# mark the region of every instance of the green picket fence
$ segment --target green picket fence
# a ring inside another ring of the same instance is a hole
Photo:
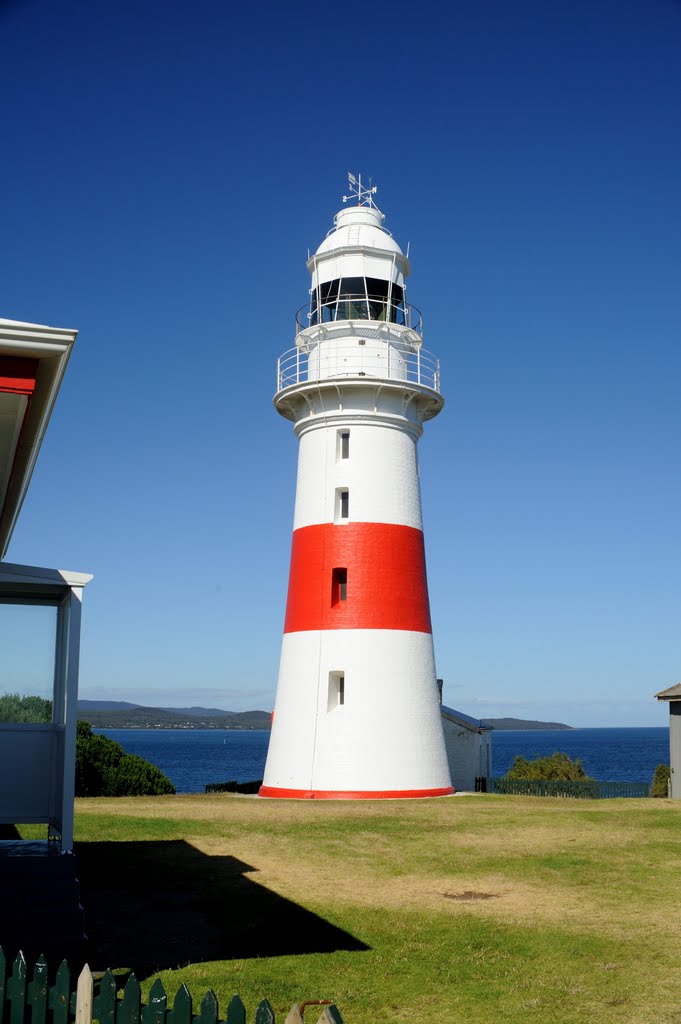
[[[594,780],[586,781],[558,781],[493,779],[487,778],[485,792],[492,793],[514,795],[563,797],[587,799],[600,799],[625,797],[638,798],[651,796],[649,783],[639,782],[603,782]]]
[[[40,957],[33,970],[32,979],[28,980],[28,966],[22,952],[16,955],[10,976],[4,951],[0,947],[0,1024],[69,1024],[74,1020],[79,1024],[92,1024],[93,1020],[103,1024],[246,1024],[248,1014],[239,996],[235,995],[229,1003],[224,1020],[220,1019],[217,999],[212,991],[206,992],[195,1015],[193,1011],[192,998],[186,985],[182,983],[171,1004],[159,978],[152,985],[147,1004],[142,1003],[140,986],[134,974],[129,976],[120,997],[112,974],[108,970],[98,983],[97,992],[89,967],[85,965],[74,986],[68,964],[63,960],[57,971],[54,985],[48,985],[48,966],[44,957]],[[307,1003],[326,1003],[317,1024],[342,1024],[342,1019],[336,1007],[327,1000],[314,1000],[301,1004],[303,1012]],[[265,998],[255,1010],[254,1024],[276,1024],[274,1010]],[[295,1004],[285,1019],[285,1024],[303,1024],[303,1014]]]

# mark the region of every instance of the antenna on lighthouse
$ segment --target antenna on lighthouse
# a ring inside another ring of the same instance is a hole
[[[364,205],[379,210],[372,198],[377,192],[377,186],[372,186],[372,179],[369,177],[369,187],[363,186],[361,179],[361,174],[356,177],[350,172],[348,174],[349,190],[350,194],[342,197],[343,203],[346,203],[356,197],[358,206]]]

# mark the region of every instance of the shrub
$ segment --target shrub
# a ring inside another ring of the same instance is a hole
[[[127,754],[121,745],[103,736],[93,733],[91,724],[79,720],[77,729],[75,796],[134,796],[174,794],[175,788],[169,779],[158,768],[137,755]]]
[[[668,795],[668,787],[670,776],[670,766],[665,764],[659,764],[656,768],[654,773],[651,790],[651,796],[657,798],[666,798]]]
[[[594,781],[589,778],[584,770],[580,759],[573,760],[566,754],[562,752],[555,752],[554,755],[528,760],[519,755],[514,758],[513,764],[504,778],[512,780],[577,781]]]

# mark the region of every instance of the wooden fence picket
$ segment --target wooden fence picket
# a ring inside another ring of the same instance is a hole
[[[68,1024],[69,1015],[70,983],[70,970],[67,963],[64,959],[58,968],[55,980],[55,985],[49,989],[48,1006],[52,1013],[52,1024]]]
[[[217,1000],[212,990],[208,990],[205,995],[200,1005],[199,1020],[200,1024],[217,1024],[218,1018],[218,1007]]]
[[[139,1024],[141,1008],[141,992],[139,984],[134,974],[131,974],[126,983],[124,988],[123,997],[118,1006],[117,1019],[117,1024]]]
[[[142,1024],[165,1024],[165,1017],[167,1006],[167,995],[161,981],[157,978],[152,985],[149,995],[149,1000],[147,1005],[142,1008],[141,1017]]]
[[[331,1004],[332,1005],[325,1006],[318,1020],[317,1024],[343,1024],[341,1015],[335,1005]]]
[[[298,1004],[294,1004],[288,1014],[285,1020],[285,1024],[304,1024],[304,1020]]]
[[[33,980],[27,985],[27,1002],[31,1007],[31,1024],[46,1024],[46,1018],[48,1003],[48,986],[47,982],[48,970],[48,965],[44,956],[40,956],[34,967]]]
[[[12,973],[6,984],[7,996],[10,1002],[9,1024],[23,1024],[24,1018],[26,994],[26,983],[27,967],[24,955],[20,951],[17,955],[13,964]]]
[[[117,1002],[115,980],[110,970],[106,970],[99,983],[99,990],[93,1001],[93,1018],[100,1022],[100,1024],[115,1024],[116,1000]]]
[[[93,1005],[94,983],[92,974],[88,965],[85,964],[78,978],[76,994],[76,1001],[75,1024],[92,1024],[93,1015],[92,1013]]]
[[[256,1009],[255,1024],[275,1024],[275,1016],[271,1005],[267,999],[263,999]]]
[[[167,1012],[166,1019],[166,1024],[192,1024],[192,1001],[190,993],[185,983],[183,983],[178,990],[173,1001],[173,1008]]]
[[[225,1024],[246,1024],[246,1012],[244,1004],[238,995],[234,995],[227,1008]]]

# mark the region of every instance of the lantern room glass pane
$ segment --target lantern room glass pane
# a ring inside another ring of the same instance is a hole
[[[317,308],[317,298],[315,293],[311,300],[310,319],[311,324],[341,320],[364,319],[393,322],[402,325],[406,324],[403,287],[384,279],[357,277],[346,277],[319,284],[320,309]]]
[[[53,605],[0,603],[0,722],[23,723],[49,723],[53,721],[52,701],[54,684],[57,608]]]

